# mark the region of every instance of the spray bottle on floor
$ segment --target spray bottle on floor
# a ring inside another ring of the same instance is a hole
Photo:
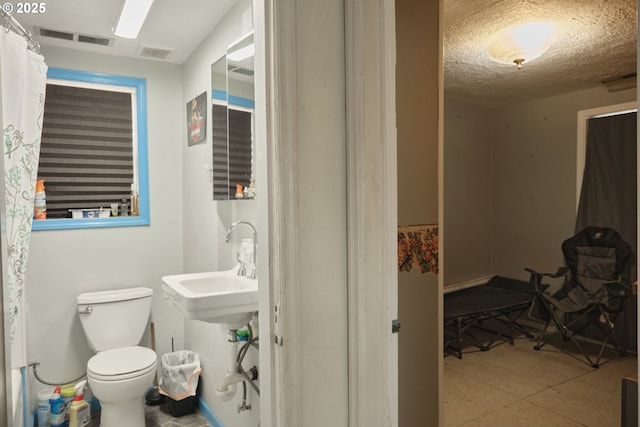
[[[76,394],[73,401],[70,406],[69,413],[69,427],[83,427],[90,426],[91,420],[90,406],[84,399],[84,388],[86,384],[86,381],[81,381],[75,386]]]
[[[49,400],[50,408],[50,419],[49,417],[51,427],[64,427],[65,423],[65,408],[66,406],[64,400],[60,395],[61,386],[59,384],[55,389]]]

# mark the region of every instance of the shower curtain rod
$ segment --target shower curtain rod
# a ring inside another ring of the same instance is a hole
[[[4,20],[0,25],[4,27],[8,30],[12,30],[18,34],[26,39],[28,44],[28,48],[36,53],[40,54],[40,46],[38,42],[34,39],[30,31],[24,28],[11,14],[4,11],[5,10],[0,9],[0,17]]]

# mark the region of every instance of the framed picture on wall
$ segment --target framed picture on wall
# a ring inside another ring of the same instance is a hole
[[[188,146],[189,146],[201,143],[205,141],[206,133],[207,101],[206,96],[206,92],[204,92],[186,104],[187,124],[187,134]]]

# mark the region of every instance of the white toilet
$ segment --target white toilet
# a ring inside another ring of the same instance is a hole
[[[87,362],[87,377],[91,390],[101,403],[101,427],[145,427],[144,404],[144,395],[152,385],[157,363],[156,353],[149,348],[138,346],[146,328],[150,313],[153,292],[150,288],[138,287],[134,288],[85,293],[77,297],[78,314],[90,347],[97,353]]]

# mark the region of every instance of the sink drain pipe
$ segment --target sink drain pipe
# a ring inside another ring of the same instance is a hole
[[[240,373],[237,372],[236,360],[238,348],[237,329],[229,329],[228,332],[229,336],[227,350],[228,348],[228,361],[227,374],[224,380],[216,390],[216,395],[221,398],[222,401],[226,402],[231,400],[235,395],[237,391],[237,383],[244,380]],[[239,381],[236,376],[241,376]]]

